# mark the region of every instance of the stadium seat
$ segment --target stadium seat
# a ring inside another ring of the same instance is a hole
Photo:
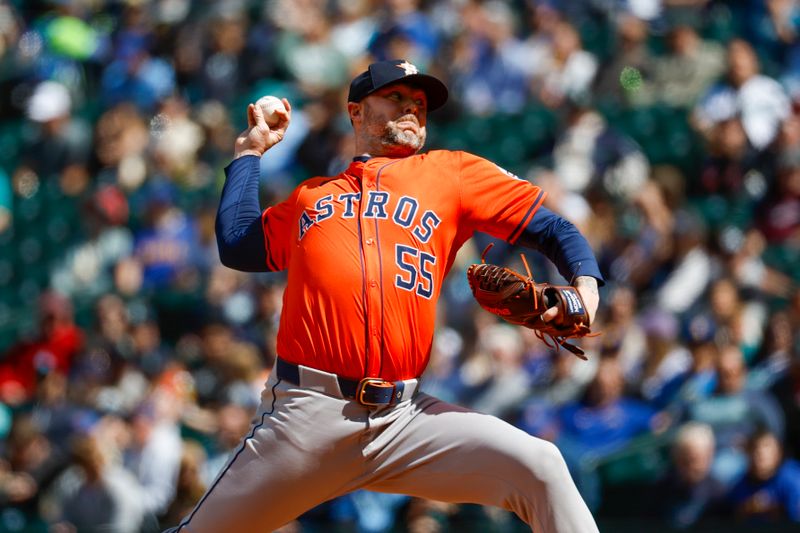
[[[19,132],[22,130],[22,121],[18,120],[10,120],[4,119],[0,128],[0,162],[4,168],[9,169],[14,168],[18,165],[19,152],[22,138]]]
[[[18,198],[14,208],[15,220],[15,224],[19,226],[29,226],[37,221],[43,214],[43,203],[41,193],[37,193],[27,198]]]
[[[465,134],[469,145],[475,147],[488,143],[492,141],[492,135],[493,131],[491,125],[490,120],[485,117],[475,116],[469,116],[461,122]]]

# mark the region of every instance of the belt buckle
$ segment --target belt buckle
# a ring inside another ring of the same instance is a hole
[[[393,383],[379,378],[363,378],[358,383],[355,400],[360,404],[369,407],[375,407],[383,405],[389,405],[394,399],[394,390],[397,386]],[[367,385],[382,388],[391,388],[392,390],[389,396],[389,402],[382,403],[370,402],[364,399]]]

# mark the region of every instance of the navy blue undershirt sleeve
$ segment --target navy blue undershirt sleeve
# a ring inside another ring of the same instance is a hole
[[[539,207],[531,221],[517,240],[517,244],[540,251],[555,264],[560,274],[567,280],[571,282],[576,276],[590,276],[596,278],[600,286],[604,285],[604,280],[591,247],[573,224],[567,220],[544,207]]]
[[[240,157],[234,160],[225,168],[226,180],[222,191],[216,219],[215,229],[221,262],[226,266],[233,269],[250,272],[261,272],[268,271],[264,231],[261,219],[262,212],[259,201],[259,158],[253,155]]]

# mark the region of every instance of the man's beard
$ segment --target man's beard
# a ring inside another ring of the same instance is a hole
[[[426,131],[424,127],[418,127],[418,132],[411,130],[402,128],[397,125],[398,121],[391,121],[387,123],[381,138],[381,143],[385,146],[396,146],[411,150],[413,154],[421,149],[425,142],[426,138]]]

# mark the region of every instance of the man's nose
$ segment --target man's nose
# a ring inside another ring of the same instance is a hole
[[[409,114],[418,115],[419,107],[413,99],[407,99],[404,103],[403,108],[403,112]]]

